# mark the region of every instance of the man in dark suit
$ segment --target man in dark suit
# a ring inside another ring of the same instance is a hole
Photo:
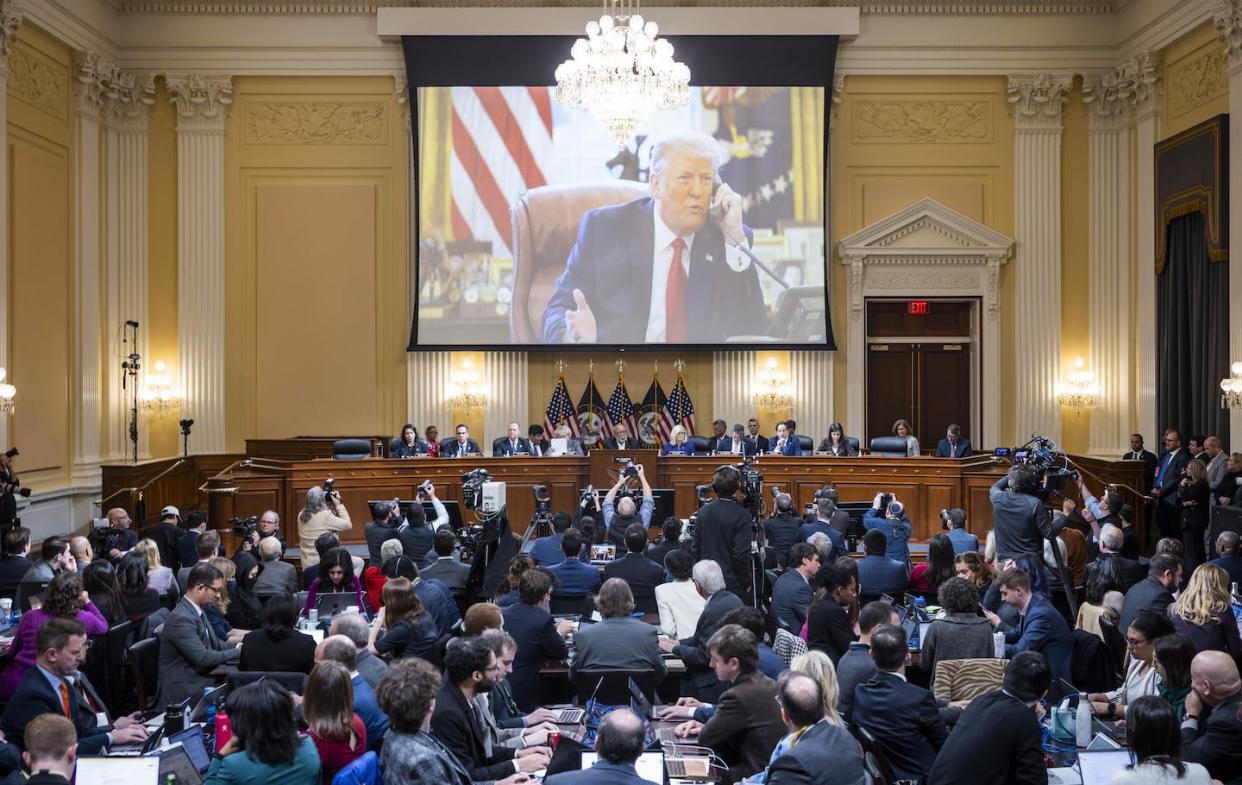
[[[627,450],[644,449],[647,447],[628,432],[628,428],[625,423],[618,423],[613,426],[612,433],[612,437],[606,437],[602,440],[604,449],[615,450]]]
[[[177,543],[179,562],[182,570],[192,566],[202,560],[196,548],[197,538],[208,530],[208,518],[205,512],[196,510],[189,513],[185,520],[186,530]],[[217,539],[217,550],[211,556],[218,555],[223,556],[224,552]]]
[[[906,564],[889,558],[886,556],[887,541],[883,533],[875,528],[865,532],[863,539],[865,556],[857,562],[860,587],[867,596],[875,598],[883,594],[897,597],[905,592],[909,582]]]
[[[952,424],[947,428],[946,437],[938,442],[936,457],[943,458],[960,458],[969,457],[974,453],[970,440],[962,438],[960,425]]]
[[[416,593],[425,609],[436,622],[436,638],[445,635],[461,621],[461,614],[449,588],[441,580],[422,577],[417,563],[405,569],[414,573],[411,579]]]
[[[162,566],[168,567],[175,572],[180,567],[178,547],[178,543],[184,532],[180,525],[181,518],[178,507],[168,505],[161,510],[161,522],[142,530],[142,537],[152,539],[157,545]]]
[[[815,505],[817,519],[802,524],[798,532],[798,540],[807,541],[816,533],[824,533],[832,543],[832,555],[825,561],[833,561],[838,557],[848,555],[847,544],[841,529],[834,524],[839,514],[845,512],[837,509],[835,499],[821,493]]]
[[[862,756],[859,744],[845,727],[826,721],[821,687],[817,681],[805,674],[789,671],[777,681],[777,699],[780,706],[782,718],[791,738],[790,746],[768,766],[766,785],[863,785],[866,781]]]
[[[549,572],[556,577],[559,584],[554,593],[558,595],[584,595],[596,591],[600,585],[600,576],[595,566],[582,561],[578,555],[582,552],[583,540],[578,529],[570,528],[563,536],[561,546],[565,558],[559,563],[548,568]]]
[[[778,423],[775,437],[771,442],[771,453],[787,456],[802,456],[801,443],[794,431],[795,423],[791,420]]]
[[[572,623],[567,620],[557,623],[546,609],[551,597],[552,581],[548,574],[540,569],[532,569],[523,575],[518,588],[519,601],[503,610],[504,628],[513,638],[517,645],[513,669],[508,679],[516,703],[522,712],[532,712],[539,704],[537,681],[539,671],[547,660],[562,660],[568,653],[563,637],[572,629]]]
[[[907,637],[900,626],[887,625],[876,631],[871,638],[871,654],[878,672],[869,681],[855,687],[853,716],[855,723],[872,734],[882,746],[897,779],[925,780],[947,736],[947,730],[934,698],[928,690],[909,683],[905,678],[905,665],[907,653]]]
[[[669,133],[652,146],[649,180],[651,195],[627,203],[588,211],[582,218],[577,239],[542,317],[544,343],[713,343],[737,336],[765,333],[766,312],[756,270],[739,246],[750,241],[742,222],[742,199],[726,184],[716,184],[717,141],[695,130]]]
[[[774,498],[775,511],[773,516],[764,521],[763,525],[767,547],[771,549],[778,567],[783,570],[788,562],[789,549],[793,544],[806,539],[799,534],[803,522],[793,508],[793,499],[789,494],[781,493]]]
[[[1012,783],[1016,785],[1044,785],[1048,780],[1041,743],[1040,708],[1039,703],[1047,691],[1051,677],[1046,661],[1037,652],[1022,652],[1006,665],[1002,689],[975,698],[957,721],[936,758],[928,779],[928,785],[972,785],[976,783]]]
[[[193,530],[184,536],[182,542],[190,539],[195,555],[195,560],[187,562],[183,561],[184,566],[177,572],[177,578],[180,590],[184,593],[188,588],[187,583],[191,570],[198,565],[206,564],[214,557],[219,554],[220,536],[216,531],[207,531],[197,532]]]
[[[453,557],[457,544],[457,539],[451,528],[445,527],[436,531],[433,541],[433,547],[437,557],[435,562],[419,571],[423,579],[438,579],[452,592],[460,592],[465,590],[470,572],[470,565],[461,562]]]
[[[829,656],[835,667],[854,639],[853,629],[848,620],[845,608],[850,606],[857,597],[858,583],[850,571],[831,563],[823,565],[815,579],[815,586],[824,590],[825,594],[809,609],[807,648],[823,651]]]
[[[561,563],[565,557],[562,551],[561,546],[565,532],[572,526],[573,521],[572,516],[564,512],[558,512],[552,517],[553,535],[538,538],[528,553],[535,561],[538,566],[550,566]]]
[[[622,557],[606,565],[603,574],[604,581],[618,577],[627,583],[637,601],[649,600],[654,608],[655,587],[663,583],[665,576],[664,567],[645,556],[645,550],[648,538],[646,528],[640,523],[633,523],[625,531],[624,539],[628,552]]]
[[[698,735],[697,744],[711,749],[730,766],[724,781],[734,782],[763,770],[767,765],[773,749],[786,731],[776,701],[776,684],[758,671],[758,642],[753,634],[739,625],[729,624],[720,627],[707,642],[716,678],[730,686],[721,696],[713,714],[705,723],[690,719],[676,728],[678,736]]]
[[[796,634],[800,634],[812,595],[811,583],[821,566],[818,553],[813,546],[803,542],[794,544],[789,551],[789,565],[776,582],[772,590],[771,611],[777,625]]]
[[[1005,656],[1011,658],[1022,651],[1038,651],[1046,658],[1053,678],[1071,679],[1072,633],[1065,619],[1046,597],[1031,592],[1031,580],[1029,574],[1018,568],[1009,568],[996,579],[1003,602],[1019,611],[1020,623],[1016,628],[1005,624],[994,612],[984,610],[985,614],[994,627],[1006,635]]]
[[[1172,554],[1162,553],[1153,557],[1149,563],[1147,577],[1132,586],[1126,593],[1119,619],[1118,629],[1125,632],[1140,612],[1147,610],[1157,614],[1164,614],[1173,602],[1173,592],[1180,586],[1183,573],[1182,559]]]
[[[464,764],[475,781],[497,781],[519,772],[530,772],[546,767],[551,755],[546,747],[529,747],[518,750],[492,743],[473,704],[475,695],[490,693],[498,679],[500,668],[492,648],[486,643],[477,639],[457,639],[449,643],[444,656],[445,678],[437,697],[431,719],[431,733]]]
[[[201,694],[204,688],[214,686],[213,670],[221,665],[238,663],[239,650],[218,639],[203,616],[203,607],[215,601],[226,588],[222,572],[209,564],[200,564],[192,568],[188,576],[186,591],[178,604],[167,617],[160,636],[158,668],[159,694],[156,706],[165,706]]]
[[[687,669],[682,681],[684,691],[705,702],[713,702],[725,689],[709,665],[710,658],[707,643],[720,626],[724,616],[743,604],[740,598],[726,589],[724,579],[718,564],[710,560],[701,560],[694,565],[692,575],[696,590],[707,600],[692,636],[678,641],[663,637],[659,640],[661,650],[682,659]]]
[[[608,712],[600,722],[596,737],[595,749],[600,758],[589,768],[578,771],[570,771],[553,775],[545,780],[546,785],[651,785],[637,774],[635,764],[643,751],[645,740],[645,724],[635,713],[625,707]]]
[[[760,433],[760,425],[758,419],[751,417],[747,423],[747,433],[749,437],[755,444],[757,452],[766,453],[770,451],[770,442],[768,438]]]
[[[457,436],[453,439],[446,439],[441,444],[440,457],[454,458],[472,455],[481,457],[482,453],[477,441],[469,437],[468,427],[464,424],[459,423],[455,430]]]
[[[997,561],[1002,562],[1026,554],[1036,554],[1036,559],[1042,555],[1044,541],[1053,539],[1065,525],[1065,517],[1058,516],[1054,519],[1050,510],[1037,495],[1038,479],[1033,471],[1025,465],[1016,465],[991,487],[989,494],[993,509],[993,523]]]
[[[1203,765],[1213,779],[1225,782],[1237,782],[1242,775],[1242,721],[1239,717],[1239,707],[1242,702],[1242,684],[1236,664],[1227,653],[1216,651],[1202,651],[1195,656],[1191,664],[1191,690],[1186,697],[1184,718],[1181,727],[1183,760]]]
[[[727,589],[745,599],[750,593],[752,578],[751,543],[752,539],[750,514],[735,498],[740,485],[740,474],[736,468],[727,465],[717,468],[713,475],[712,489],[717,498],[705,504],[697,513],[697,534],[691,545],[691,554],[695,560],[712,560],[720,567]]]
[[[87,637],[83,624],[76,619],[54,618],[47,621],[39,628],[36,638],[37,653],[36,660],[10,699],[0,719],[0,727],[9,741],[24,749],[23,732],[32,720],[42,714],[56,714],[72,720],[78,736],[78,751],[89,755],[99,754],[105,747],[146,740],[147,731],[135,716],[118,718],[112,727],[99,731],[97,717],[85,709],[77,699],[72,682],[86,657]]]
[[[278,594],[290,595],[296,593],[296,569],[293,564],[282,561],[283,550],[280,541],[274,537],[261,539],[258,547],[261,569],[253,588],[255,595],[262,599]]]
[[[756,454],[756,446],[753,440],[746,438],[745,430],[741,424],[735,424],[732,430],[732,434],[726,434],[712,440],[710,448],[718,453],[742,456],[752,456]]]
[[[610,578],[601,586],[594,606],[603,619],[598,623],[581,625],[575,636],[576,656],[570,670],[570,680],[574,682],[576,674],[582,671],[617,670],[652,673],[656,685],[663,680],[666,669],[658,644],[658,627],[630,617],[635,607],[633,594],[625,581],[619,578]]]
[[[645,552],[648,558],[663,568],[666,557],[670,551],[681,547],[680,539],[682,528],[680,519],[675,516],[668,516],[661,525],[661,539],[647,545]]]
[[[1170,428],[1164,435],[1165,452],[1159,459],[1151,492],[1157,499],[1157,522],[1161,536],[1179,538],[1181,522],[1180,485],[1186,466],[1191,458],[1186,449],[1182,448],[1180,431]]]
[[[1145,482],[1149,481],[1154,478],[1158,463],[1157,456],[1144,448],[1144,439],[1141,434],[1135,433],[1130,438],[1131,450],[1121,456],[1122,460],[1142,460],[1146,468],[1144,472]]]
[[[1211,563],[1223,569],[1229,574],[1231,582],[1237,582],[1242,583],[1242,556],[1239,552],[1240,537],[1236,532],[1224,531],[1218,537],[1215,544],[1217,557]]]
[[[31,532],[27,527],[16,526],[3,534],[3,557],[0,557],[0,596],[13,598],[16,594],[18,586],[33,564],[29,558]]]
[[[519,455],[525,455],[529,456],[531,452],[529,440],[521,435],[521,427],[517,422],[513,422],[508,425],[507,436],[496,439],[493,443],[493,457],[505,457]]]

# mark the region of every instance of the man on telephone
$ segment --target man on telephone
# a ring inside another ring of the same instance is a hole
[[[742,199],[726,184],[720,183],[716,171],[722,157],[718,141],[696,131],[679,131],[666,134],[651,147],[650,196],[619,205],[589,210],[582,218],[577,239],[543,316],[543,336],[546,343],[707,343],[766,332],[767,317],[756,269],[739,246],[750,241],[750,230],[742,224]]]

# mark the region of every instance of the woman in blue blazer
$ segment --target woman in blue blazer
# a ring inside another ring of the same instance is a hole
[[[663,456],[678,454],[690,456],[695,455],[694,446],[688,439],[688,435],[686,430],[681,424],[674,426],[670,434],[671,441],[664,444],[662,451]]]

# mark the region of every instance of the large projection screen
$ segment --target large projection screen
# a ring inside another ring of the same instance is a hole
[[[567,37],[408,37],[404,40],[413,109],[414,225],[418,230],[410,269],[415,291],[409,349],[673,346],[695,348],[759,346],[834,349],[828,303],[826,99],[832,80],[836,38],[827,36],[669,38],[692,74],[689,105],[656,113],[621,149],[589,113],[558,104],[549,78],[574,41]]]

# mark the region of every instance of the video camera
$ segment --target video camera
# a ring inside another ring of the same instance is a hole
[[[482,485],[490,480],[490,473],[485,469],[478,468],[464,473],[461,478],[461,491],[464,508],[470,510],[477,509],[481,502]]]
[[[753,457],[746,457],[743,462],[733,466],[739,472],[739,489],[742,495],[741,503],[747,510],[751,512],[752,518],[756,519],[761,515],[763,482],[764,476],[753,464]]]
[[[536,513],[549,513],[551,508],[550,492],[547,486],[543,484],[536,484],[532,486],[532,493],[534,498]]]
[[[32,489],[20,485],[20,479],[13,475],[11,481],[12,488],[11,492],[24,498],[28,498],[32,493]],[[4,453],[5,457],[11,459],[20,455],[19,450],[15,447],[8,450]]]
[[[334,487],[335,478],[326,478],[322,486],[325,498],[326,499],[330,499],[334,493]]]
[[[250,516],[246,518],[236,517],[232,518],[228,521],[231,526],[234,535],[243,539],[248,538],[257,531],[257,526],[258,520],[257,516]]]
[[[124,530],[113,528],[107,518],[95,519],[95,527],[90,533],[88,538],[95,553],[105,556],[113,550],[124,550]]]
[[[999,448],[994,451],[994,455],[1009,458],[1012,465],[1025,465],[1033,471],[1038,478],[1037,492],[1042,496],[1054,491],[1059,491],[1064,482],[1068,478],[1076,481],[1079,477],[1078,471],[1070,468],[1068,457],[1064,452],[1058,450],[1052,439],[1037,434],[1033,434],[1026,444],[1013,448]]]

